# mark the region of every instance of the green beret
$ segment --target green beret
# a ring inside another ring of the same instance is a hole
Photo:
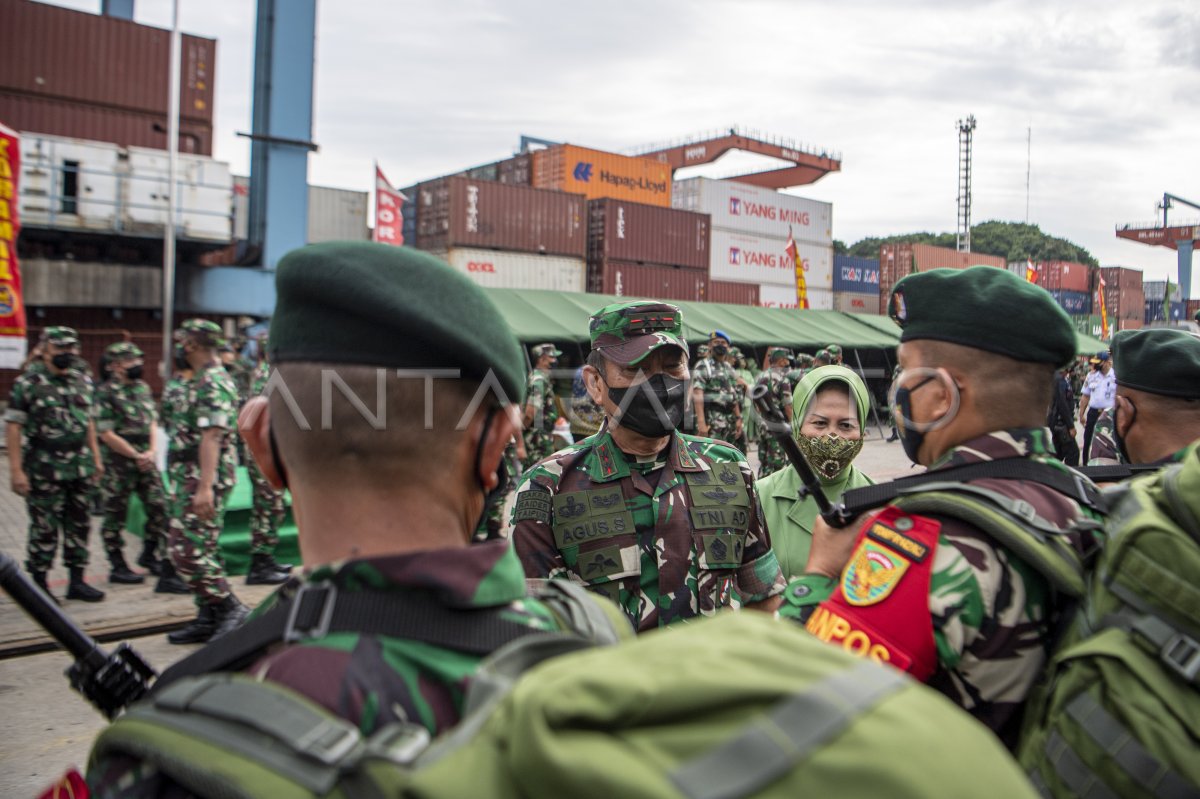
[[[326,242],[295,249],[281,259],[276,270],[277,303],[270,327],[268,354],[272,363],[321,362],[419,369],[458,368],[465,377],[483,380],[492,371],[510,403],[523,398],[526,374],[521,346],[501,314],[482,289],[438,258],[415,249],[368,242]]]
[[[682,313],[678,307],[657,301],[634,301],[607,305],[591,316],[589,326],[591,347],[615,362],[622,364],[636,364],[655,350],[665,345],[678,346],[686,355],[687,345],[682,332]]]
[[[62,347],[68,347],[77,345],[79,343],[78,334],[73,328],[64,326],[53,326],[45,329],[43,336],[46,342]]]
[[[901,341],[937,340],[1003,355],[1019,361],[1060,365],[1070,362],[1076,354],[1077,340],[1071,319],[1046,290],[1004,269],[988,266],[973,266],[965,269],[937,269],[908,275],[894,285],[889,302],[889,315],[902,328]]]
[[[1119,331],[1112,339],[1113,366],[1118,385],[1149,393],[1177,398],[1200,399],[1200,337],[1179,329],[1155,328],[1151,329]]]
[[[209,320],[194,318],[183,321],[180,329],[185,336],[189,336],[208,346],[218,347],[224,344],[223,330],[217,324]]]
[[[141,349],[131,342],[118,342],[108,346],[105,351],[105,355],[111,360],[115,360],[123,358],[134,358],[143,357],[143,353]]]

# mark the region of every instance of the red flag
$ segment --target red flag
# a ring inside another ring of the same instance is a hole
[[[400,246],[404,244],[403,233],[403,206],[406,199],[405,195],[393,188],[378,166],[376,164],[375,223],[372,241]]]
[[[1037,282],[1038,273],[1031,260],[1027,258],[1026,271],[1026,279],[1028,282],[1036,284]]]
[[[797,309],[809,309],[805,272],[805,268],[792,234],[791,228],[789,226],[789,237],[785,246],[785,251],[794,264],[796,283]]]
[[[0,368],[19,369],[24,361],[27,349],[26,322],[17,252],[17,241],[20,228],[18,206],[20,167],[19,136],[11,129],[0,123]]]

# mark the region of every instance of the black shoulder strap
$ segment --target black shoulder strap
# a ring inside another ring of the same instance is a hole
[[[983,479],[1016,480],[1035,482],[1058,492],[1097,512],[1104,513],[1107,508],[1099,488],[1083,474],[1025,458],[1006,458],[925,472],[889,482],[846,491],[842,499],[846,514],[850,518],[883,506],[925,484],[953,482],[963,483]]]
[[[408,639],[467,654],[483,656],[522,636],[539,631],[535,628],[505,618],[507,608],[463,609],[448,607],[428,594],[420,592],[403,593],[366,590],[340,594],[332,583],[304,584],[296,595],[168,668],[155,682],[152,692],[160,690],[178,679],[212,672],[243,669],[249,666],[271,646],[278,643],[291,643],[324,636],[332,632],[352,632]]]
[[[1076,470],[1096,482],[1111,482],[1125,480],[1137,475],[1155,472],[1162,468],[1162,464],[1153,465],[1149,464],[1132,465],[1128,464],[1106,464],[1100,465],[1080,467]]]

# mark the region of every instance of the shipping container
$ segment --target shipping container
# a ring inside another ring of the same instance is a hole
[[[1102,267],[1100,271],[1104,282],[1104,297],[1109,320],[1143,320],[1145,313],[1145,298],[1142,283],[1142,271],[1123,267]]]
[[[28,0],[6,0],[0,4],[0,118],[12,128],[87,138],[95,136],[87,130],[42,130],[40,122],[49,121],[46,105],[11,103],[14,98],[25,97],[78,106],[146,113],[165,127],[168,102],[170,32],[119,18],[82,12]],[[182,36],[180,119],[197,123],[208,131],[196,152],[210,155],[216,61],[216,40],[186,35]],[[118,141],[126,145],[154,146],[158,142]],[[79,120],[93,126],[96,120]],[[60,117],[61,121],[71,122],[71,117]]]
[[[1055,300],[1068,314],[1081,315],[1090,314],[1092,309],[1092,298],[1090,292],[1082,292],[1062,290],[1051,290],[1050,293]]]
[[[708,278],[705,270],[657,265],[649,265],[611,260],[588,261],[588,275],[587,290],[592,293],[663,300],[704,301],[708,299]]]
[[[1036,284],[1050,291],[1090,292],[1094,290],[1096,282],[1094,278],[1094,268],[1079,263],[1062,261],[1043,261],[1033,263],[1037,276]]]
[[[1110,335],[1118,331],[1127,330],[1135,330],[1142,329],[1144,320],[1140,319],[1128,319],[1110,320]]]
[[[0,89],[0,118],[15,129],[49,135],[115,143],[122,146],[138,146],[161,149],[167,148],[166,115],[97,106],[69,101],[19,95]],[[181,119],[179,149],[181,153],[211,155],[213,135],[212,124]]]
[[[835,292],[852,293],[869,293],[878,297],[880,282],[880,263],[878,259],[865,258],[834,254],[832,287]],[[876,313],[873,308],[869,313]]]
[[[343,240],[365,240],[370,236],[367,224],[368,193],[328,187],[308,186],[308,216],[307,243]]]
[[[795,285],[795,266],[785,249],[786,241],[733,233],[715,227],[712,232],[710,277],[714,279],[776,285]],[[797,241],[797,250],[804,265],[807,287],[832,291],[832,247]]]
[[[760,307],[792,309],[800,308],[795,286],[776,285],[762,284],[760,288],[759,303]],[[833,293],[831,289],[817,289],[809,288],[807,292],[809,310],[833,310]]]
[[[796,240],[832,245],[831,204],[732,181],[702,178],[674,182],[672,205],[677,208],[711,215],[713,227],[765,237],[786,239],[790,233]]]
[[[451,177],[419,184],[416,247],[431,251],[442,251],[455,247],[490,248],[584,258],[587,250],[586,202],[581,195],[458,177]]]
[[[1165,298],[1167,281],[1145,281],[1143,284],[1143,293],[1145,300],[1149,303],[1155,301],[1162,302]]]
[[[1146,324],[1154,322],[1170,322],[1191,321],[1192,317],[1188,312],[1187,305],[1183,302],[1171,302],[1168,307],[1167,302],[1161,300],[1147,300],[1144,305],[1143,320]]]
[[[1185,301],[1185,313],[1186,317],[1185,321],[1196,321],[1196,315],[1200,310],[1200,299],[1190,299]]]
[[[586,265],[582,259],[561,256],[467,248],[455,248],[443,253],[435,253],[452,267],[465,274],[474,282],[485,287],[525,289],[541,289],[580,293],[586,291]]]
[[[711,302],[755,306],[759,305],[759,286],[755,284],[710,280],[708,286],[709,295],[707,299]]]
[[[400,190],[405,199],[401,208],[402,224],[402,243],[407,246],[416,247],[418,237],[419,191],[418,186],[414,185]]]
[[[1071,316],[1075,329],[1079,332],[1097,339],[1102,338],[1102,320],[1100,316],[1096,314],[1088,315],[1075,315]]]
[[[597,199],[606,197],[667,207],[671,207],[671,168],[667,165],[647,158],[631,157],[564,144],[532,153],[532,185],[536,187],[583,194],[589,199]]]
[[[976,253],[960,253],[955,250],[908,242],[882,244],[880,248],[880,312],[886,314],[892,286],[902,278],[916,271],[925,271],[936,268],[952,268],[959,269],[977,265],[985,265],[1012,270],[1004,258]]]
[[[855,292],[833,291],[833,309],[842,312],[866,314],[879,314],[880,299],[878,293],[874,292],[867,293]]]
[[[500,161],[471,168],[460,174],[462,176],[477,180],[487,180],[516,185],[531,185],[531,154],[525,153]]]
[[[609,260],[676,266],[704,270],[709,268],[710,223],[708,215],[620,200],[606,199],[588,201],[588,261]]]

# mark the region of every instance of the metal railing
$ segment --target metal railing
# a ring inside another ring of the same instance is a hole
[[[1164,229],[1161,220],[1157,220],[1152,222],[1119,224],[1115,226],[1115,230],[1120,231],[1137,230]],[[1200,226],[1200,220],[1186,220],[1182,221],[1172,221],[1167,227],[1171,228]]]
[[[730,136],[740,136],[764,143],[822,158],[841,161],[841,153],[815,144],[801,142],[756,129],[743,128],[735,125],[728,128],[710,130],[676,139],[629,148],[624,153],[631,155],[640,155],[680,147],[687,146]]]

